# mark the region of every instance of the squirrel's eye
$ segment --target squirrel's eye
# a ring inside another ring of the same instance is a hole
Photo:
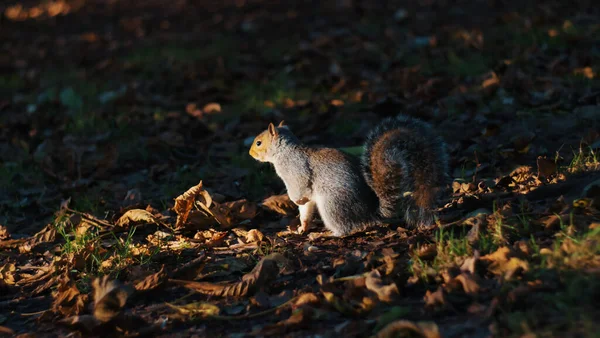
[[[257,141],[256,144],[258,146],[259,146],[263,143],[261,141]]]

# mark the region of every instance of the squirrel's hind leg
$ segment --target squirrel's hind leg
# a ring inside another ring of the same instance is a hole
[[[347,209],[340,206],[339,199],[336,204],[336,199],[330,199],[319,196],[316,199],[316,204],[318,208],[319,214],[327,230],[332,232],[333,236],[338,237],[346,235],[352,232],[354,223]]]
[[[309,201],[299,206],[300,221],[301,223],[299,229],[298,227],[298,232],[301,234],[305,233],[310,229],[311,225],[317,205],[315,201]]]

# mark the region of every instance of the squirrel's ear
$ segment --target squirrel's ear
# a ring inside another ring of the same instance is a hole
[[[275,136],[274,137],[278,135],[278,132],[275,126],[271,123],[270,123],[268,127],[268,130],[271,136]]]
[[[285,121],[283,120],[279,123],[278,127],[284,127],[285,125]]]

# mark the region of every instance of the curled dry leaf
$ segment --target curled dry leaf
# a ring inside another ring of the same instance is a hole
[[[294,304],[294,307],[298,307],[309,304],[310,305],[315,305],[320,303],[320,301],[317,295],[313,293],[306,293],[301,295],[297,298],[297,299]]]
[[[399,320],[391,323],[386,326],[380,331],[376,335],[377,338],[409,337],[430,338],[441,338],[437,324],[430,322],[420,322],[416,323],[406,320]]]
[[[1,290],[9,286],[11,286],[15,284],[15,277],[14,275],[16,271],[16,268],[14,264],[10,263],[11,264],[6,264],[1,267],[0,268],[0,290]]]
[[[442,287],[438,287],[438,289],[434,292],[427,290],[425,295],[424,297],[425,303],[425,307],[432,309],[443,307],[447,304],[444,292]]]
[[[260,242],[263,240],[264,236],[260,231],[255,229],[251,229],[246,235],[246,243]]]
[[[27,239],[26,243],[33,248],[37,245],[43,243],[49,243],[54,242],[56,237],[57,229],[53,224],[49,224],[33,236]]]
[[[143,209],[133,209],[128,211],[120,217],[116,223],[117,226],[127,227],[133,224],[140,223],[156,223],[154,216],[149,212]]]
[[[101,322],[108,322],[114,318],[120,313],[132,291],[130,287],[122,285],[119,281],[115,280],[109,281],[107,276],[95,279],[92,284],[94,291],[94,308],[93,315]]]
[[[297,206],[292,202],[287,194],[283,194],[281,195],[277,195],[271,196],[264,200],[261,205],[263,208],[286,216],[291,216],[297,214]]]
[[[159,271],[155,273],[150,275],[134,284],[135,291],[146,291],[153,290],[163,285],[167,280],[167,274],[164,269],[164,264]]]
[[[0,241],[3,240],[7,239],[11,236],[10,235],[7,228],[4,226],[0,225]]]
[[[399,293],[398,289],[395,283],[392,283],[388,285],[384,285],[381,278],[379,271],[375,269],[370,272],[366,276],[365,285],[367,289],[376,293],[380,301],[389,302],[393,300]]]
[[[463,273],[462,273],[454,278],[454,280],[460,284],[465,293],[470,295],[477,294],[479,291],[480,287],[471,274]]]
[[[175,199],[175,204],[173,209],[178,216],[177,217],[175,228],[181,228],[185,223],[193,206],[195,198],[202,190],[202,180],[197,185],[192,187],[182,194]]]
[[[87,295],[82,295],[76,285],[66,277],[60,284],[57,290],[53,293],[54,299],[52,306],[52,312],[61,314],[66,317],[80,314],[84,308],[87,300]]]
[[[257,290],[270,284],[277,276],[279,272],[276,259],[272,257],[265,257],[259,262],[251,272],[243,276],[241,281],[233,283],[221,284],[170,279],[169,281],[173,283],[178,284],[203,294],[213,295],[221,297],[235,297],[248,296],[254,294]]]
[[[488,270],[493,273],[497,275],[502,276],[506,279],[510,279],[514,276],[521,271],[528,271],[529,267],[528,262],[522,260],[512,255],[510,249],[507,247],[501,247],[495,252],[482,257],[481,256],[481,261],[487,262],[489,263]]]

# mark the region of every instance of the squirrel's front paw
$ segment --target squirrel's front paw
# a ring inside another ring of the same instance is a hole
[[[309,203],[309,199],[306,197],[302,197],[302,198],[296,201],[295,200],[295,204],[299,205],[303,205],[307,203],[308,201]]]
[[[297,229],[298,233],[300,234],[304,234],[308,232],[308,231],[311,227],[311,223],[307,221],[302,221],[300,225]]]

